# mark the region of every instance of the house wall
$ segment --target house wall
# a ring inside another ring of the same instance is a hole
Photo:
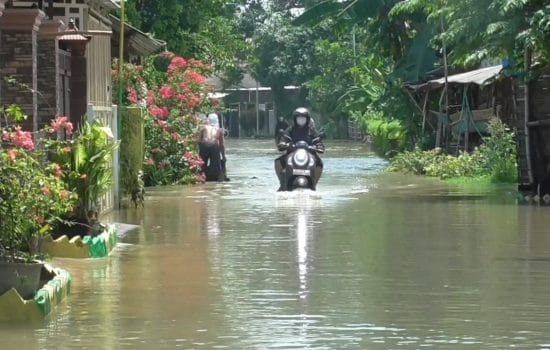
[[[45,13],[36,9],[8,9],[0,19],[0,105],[18,104],[28,116],[27,122],[23,127],[34,132],[38,131],[37,100],[37,32]],[[7,83],[4,78],[12,78],[13,83]]]
[[[89,6],[84,0],[54,0],[53,5],[54,11],[53,15],[53,19],[57,20],[61,20],[66,24],[70,18],[74,19],[75,23],[78,28],[83,29],[85,15]],[[36,1],[27,1],[13,0],[13,7],[29,8],[36,5]],[[44,1],[45,8],[47,8],[47,1]]]
[[[57,35],[63,24],[60,20],[43,20],[38,34],[37,41],[38,45],[37,50],[37,62],[38,106],[38,124],[39,129],[50,122],[50,120],[61,114],[61,87],[60,64],[59,60],[60,52]]]
[[[541,196],[545,194],[550,194],[550,101],[548,98],[550,94],[550,71],[547,71],[531,82],[529,88],[530,93],[529,100],[529,108],[530,112],[529,119],[529,124],[531,136],[532,156],[531,154],[535,184],[542,184]]]
[[[112,103],[111,55],[111,24],[99,16],[95,15],[94,11],[89,11],[87,19],[88,32],[93,36],[87,48],[88,96],[88,103],[97,106],[104,106],[111,107]]]

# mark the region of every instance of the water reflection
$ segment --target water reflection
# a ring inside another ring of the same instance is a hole
[[[550,208],[516,207],[506,192],[468,193],[429,179],[380,173],[386,162],[368,154],[360,145],[332,144],[325,158],[326,170],[318,192],[277,193],[271,162],[276,155],[271,140],[228,143],[231,183],[184,187],[177,186],[148,190],[146,207],[113,213],[113,219],[143,226],[136,233],[122,237],[115,253],[105,260],[63,260],[58,262],[74,275],[73,293],[48,321],[37,325],[0,325],[1,349],[95,348],[102,349],[215,349],[408,349],[412,348],[459,349],[545,348],[549,347],[550,283],[550,239],[547,231]]]
[[[301,299],[305,299],[307,297],[308,289],[307,282],[308,264],[307,257],[308,253],[307,251],[308,233],[307,218],[303,209],[297,214],[298,221],[296,227],[297,245],[298,251],[297,253],[299,270],[300,290],[299,294]]]

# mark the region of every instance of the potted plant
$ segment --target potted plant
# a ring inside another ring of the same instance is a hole
[[[63,179],[67,184],[68,188],[79,196],[73,211],[66,217],[65,224],[59,227],[58,235],[65,234],[69,236],[88,234],[95,235],[101,233],[103,226],[99,223],[98,214],[99,200],[108,192],[112,185],[112,158],[113,152],[118,146],[118,142],[112,142],[112,134],[109,128],[103,127],[98,121],[90,122],[84,121],[77,132],[73,134],[73,127],[66,117],[57,117],[51,124],[47,131],[55,137],[45,142],[45,146],[52,160],[59,164],[63,175]]]
[[[42,264],[38,259],[38,245],[41,237],[49,232],[62,215],[72,210],[75,196],[66,189],[56,165],[48,162],[44,154],[36,151],[31,133],[23,131],[17,124],[24,118],[20,109],[14,105],[5,111],[5,126],[0,125],[0,243],[0,295],[14,287],[24,299],[32,296],[39,286]],[[8,125],[8,116],[16,124]]]

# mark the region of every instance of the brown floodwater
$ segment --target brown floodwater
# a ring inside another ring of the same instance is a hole
[[[318,192],[276,193],[277,183],[271,166],[275,153],[272,140],[230,140],[227,152],[230,182],[148,189],[144,208],[115,211],[107,217],[114,221],[140,225],[139,229],[123,234],[113,253],[107,259],[85,260],[57,259],[53,262],[73,275],[72,294],[43,322],[36,324],[0,324],[0,349],[420,349],[502,349],[507,348],[550,349],[550,207],[516,206],[514,189],[507,187],[470,191],[455,189],[432,179],[383,173],[386,163],[356,143],[328,143],[324,174]]]

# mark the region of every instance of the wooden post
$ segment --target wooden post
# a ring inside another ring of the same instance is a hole
[[[422,136],[424,136],[426,120],[428,111],[427,110],[427,105],[429,97],[430,90],[429,87],[425,95],[423,105],[422,114],[423,112],[422,131]]]
[[[530,119],[529,115],[530,111],[529,104],[529,93],[530,95],[528,73],[530,68],[531,62],[531,52],[529,48],[526,48],[524,58],[525,75],[524,102],[524,126],[526,154],[527,168],[530,185],[534,185],[534,178],[532,169],[531,148],[530,136],[530,132],[528,124]]]
[[[444,40],[443,41],[443,56],[444,66],[445,86],[445,90],[444,88],[445,96],[445,106],[444,111],[446,116],[448,117],[449,113],[449,106],[448,85],[448,66],[447,53],[446,44]],[[445,30],[444,25],[443,18],[441,18],[441,30],[443,34]],[[443,126],[446,128],[446,125]]]

